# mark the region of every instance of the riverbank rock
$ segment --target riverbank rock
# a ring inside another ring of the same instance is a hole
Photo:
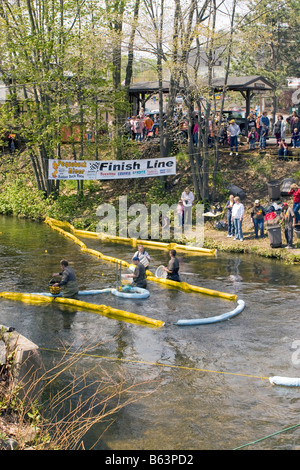
[[[0,400],[8,403],[17,389],[18,398],[26,402],[33,403],[38,396],[41,390],[40,372],[42,369],[42,362],[38,346],[20,334],[12,328],[8,328],[0,324]],[[34,439],[36,431],[27,423],[20,421],[17,410],[13,410],[9,411],[6,407],[2,410],[0,406],[0,450],[13,450],[26,447],[26,443],[30,442]]]

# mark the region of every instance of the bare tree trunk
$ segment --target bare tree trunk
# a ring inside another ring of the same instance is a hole
[[[223,113],[228,79],[231,60],[232,54],[233,36],[234,30],[234,24],[236,8],[236,4],[237,0],[233,1],[230,28],[230,33],[228,47],[227,58],[225,70],[224,84],[222,94],[222,98],[220,110],[220,116],[219,120],[217,124],[217,133],[219,137],[220,132]],[[214,167],[213,174],[213,179],[212,200],[216,199],[215,198],[216,190],[216,183],[219,164],[219,139],[217,138],[214,143],[215,157]],[[216,8],[215,0],[214,1],[214,8]]]

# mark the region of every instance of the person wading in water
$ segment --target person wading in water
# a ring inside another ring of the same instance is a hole
[[[61,272],[53,275],[52,277],[61,276],[61,281],[53,284],[54,287],[61,287],[63,297],[72,297],[77,294],[79,290],[75,273],[73,269],[69,265],[68,260],[61,260],[60,265],[61,263]]]
[[[167,279],[180,282],[179,271],[179,261],[177,257],[176,256],[176,250],[172,249],[170,251],[170,260],[168,264],[168,268],[164,267],[164,270],[168,273],[167,275]]]

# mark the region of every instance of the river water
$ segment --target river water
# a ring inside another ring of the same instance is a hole
[[[228,321],[195,327],[180,327],[175,324],[178,319],[219,315],[235,308],[235,302],[199,294],[186,293],[149,282],[150,298],[143,300],[121,299],[108,293],[96,298],[91,296],[85,297],[85,301],[104,304],[165,321],[164,328],[154,328],[117,320],[81,310],[70,310],[58,305],[30,305],[0,298],[0,324],[12,327],[39,346],[45,364],[50,364],[56,353],[52,351],[63,346],[76,350],[84,348],[86,344],[98,344],[91,355],[84,356],[77,366],[83,370],[98,367],[113,376],[134,380],[146,381],[144,388],[149,394],[119,411],[112,422],[98,423],[84,438],[85,448],[90,448],[99,438],[106,426],[110,425],[95,448],[118,450],[210,450],[233,449],[247,444],[245,449],[295,449],[299,447],[300,427],[280,433],[251,445],[248,444],[299,423],[300,388],[272,386],[266,378],[273,375],[300,377],[298,348],[300,343],[299,320],[299,266],[288,266],[279,261],[252,256],[218,253],[217,257],[203,256],[179,255],[181,276],[188,283],[235,294],[246,303],[245,311]],[[0,291],[31,292],[45,292],[52,273],[58,272],[60,259],[66,258],[72,262],[78,278],[80,289],[95,289],[115,286],[115,265],[97,259],[81,252],[79,247],[44,224],[2,216],[0,220]],[[89,239],[82,239],[87,246],[107,254],[130,261],[133,252],[130,246]],[[168,261],[168,252],[149,249],[152,270]]]

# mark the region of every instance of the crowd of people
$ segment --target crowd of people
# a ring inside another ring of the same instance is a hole
[[[290,131],[291,139],[290,144],[292,148],[300,148],[300,118],[294,110],[285,120],[282,114],[278,114],[272,129],[270,129],[270,120],[266,111],[261,115],[256,116],[255,113],[251,112],[247,119],[248,121],[248,141],[250,150],[255,149],[257,142],[260,149],[265,149],[267,139],[270,134],[276,138],[276,143],[278,147],[278,155],[280,159],[286,160],[288,149],[288,144],[286,141],[286,137],[288,126]]]
[[[300,189],[296,183],[293,183],[287,195],[292,197],[293,203],[291,207],[287,202],[283,202],[279,216],[279,222],[284,225],[284,232],[287,244],[286,248],[293,248],[293,242],[294,228],[300,221]],[[245,208],[238,196],[234,197],[231,193],[225,207],[227,220],[227,237],[242,241],[244,240],[242,227],[245,214]],[[263,207],[259,199],[256,199],[251,210],[250,215],[254,230],[255,239],[261,238],[265,238],[264,229],[264,224],[267,214],[266,208]]]
[[[159,116],[156,114],[154,114],[152,119],[149,114],[145,114],[144,110],[145,109],[141,108],[138,115],[134,116],[128,117],[124,126],[124,132],[129,140],[133,140],[138,142],[142,142],[150,137],[153,137],[157,134],[159,126]]]
[[[273,126],[266,110],[261,115],[252,110],[246,120],[248,132],[247,139],[249,146],[249,150],[253,150],[257,147],[262,150],[266,149],[267,139],[271,136],[275,136],[278,149],[278,156],[284,160],[286,159],[289,145],[286,141],[286,136],[288,129],[291,136],[291,140],[290,144],[292,148],[300,148],[300,119],[298,115],[294,110],[285,120],[282,114],[278,114]],[[219,143],[230,147],[230,155],[234,154],[238,155],[239,142],[238,138],[242,133],[240,125],[233,119],[227,119],[226,114],[221,117],[218,112],[215,117],[210,118],[208,124],[208,145],[210,148],[214,145],[215,139],[218,139]],[[151,117],[141,108],[137,116],[128,117],[124,127],[124,131],[128,138],[135,141],[140,142],[156,136],[159,128],[159,115],[155,114]],[[199,116],[195,111],[193,118],[191,129],[193,138],[193,142],[196,147],[199,145],[199,126],[204,132],[205,120],[204,116]],[[174,128],[178,131],[184,132],[187,139],[188,122],[182,112],[174,113]]]

